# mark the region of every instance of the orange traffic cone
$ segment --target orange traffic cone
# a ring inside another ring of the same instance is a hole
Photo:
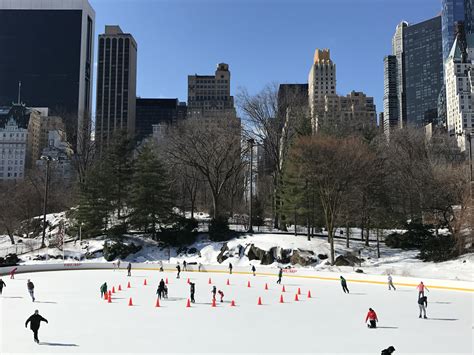
[[[299,287],[298,290],[297,294],[300,295],[301,295],[301,291]]]
[[[112,293],[115,293],[115,287],[112,288]]]
[[[131,288],[130,282],[128,282],[127,288]]]
[[[284,303],[283,296],[282,294],[280,297],[280,303]]]
[[[111,295],[109,295],[107,299],[108,301],[108,303],[112,303],[111,299]]]
[[[111,292],[109,289],[108,293],[108,297],[111,298]]]
[[[299,301],[298,294],[295,294],[295,301]]]
[[[265,290],[268,290],[268,286],[266,282],[265,286]]]
[[[211,279],[212,278],[209,278],[208,283],[208,284],[212,284]]]
[[[147,284],[147,280],[145,278],[144,282],[144,286],[148,285]]]
[[[249,280],[247,286],[249,289],[251,287],[250,282]]]
[[[225,284],[230,285],[229,279],[227,279],[227,283]]]
[[[165,283],[168,284],[168,278],[166,278]]]
[[[133,306],[132,298],[130,296],[128,306]]]
[[[160,307],[160,305],[159,298],[157,298],[155,307]]]
[[[311,298],[311,292],[309,289],[308,293],[307,298]]]
[[[285,287],[283,284],[282,291],[282,292],[286,292]]]
[[[108,300],[108,294],[106,291],[104,294],[104,300]]]
[[[216,307],[216,301],[213,297],[212,303],[212,307]]]
[[[191,307],[191,304],[189,299],[188,298],[186,307],[189,308]]]
[[[258,305],[262,305],[262,301],[260,296],[258,299]]]
[[[234,307],[235,305],[235,301],[233,300],[232,299],[231,304],[230,306]]]
[[[118,291],[122,291],[121,285],[120,286],[119,284]]]

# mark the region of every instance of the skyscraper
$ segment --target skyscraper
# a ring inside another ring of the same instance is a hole
[[[225,117],[235,118],[236,114],[233,96],[230,95],[230,76],[229,65],[224,63],[218,64],[214,75],[188,75],[188,118]]]
[[[465,2],[469,2],[469,0],[442,0],[442,37],[443,57],[443,61],[446,60],[451,50],[455,37],[455,22],[464,21],[465,17],[465,10],[464,8]]]
[[[408,26],[408,22],[402,21],[396,28],[394,36],[392,40],[392,53],[396,58],[397,63],[396,68],[396,84],[397,88],[398,110],[398,124],[391,127],[402,127],[402,120],[406,115],[405,85],[405,74],[404,76],[405,68],[405,60],[403,54],[403,45],[404,31]],[[386,127],[384,129],[390,129],[390,127]]]
[[[0,47],[2,51],[0,58],[0,105],[10,105],[17,97],[18,82],[21,81],[21,98],[29,107],[48,107],[53,115],[58,114],[64,118],[70,134],[68,140],[80,147],[82,139],[77,138],[89,135],[91,114],[92,72],[95,13],[87,0],[54,0],[42,1],[20,0],[0,0]]]
[[[397,77],[398,73],[397,68],[397,57],[394,55],[389,55],[384,58],[384,78],[383,115],[383,122],[379,122],[384,126],[384,132],[388,138],[390,134],[390,130],[399,125],[399,105],[398,94]]]
[[[100,150],[107,145],[107,143],[115,131],[120,130],[125,130],[133,136],[135,130],[136,108],[136,84],[137,62],[137,44],[132,35],[127,33],[123,33],[119,26],[105,26],[105,33],[99,36],[96,115],[96,125],[95,138]]]
[[[474,1],[472,0],[466,0],[464,1],[465,19],[464,18],[465,26],[465,31],[467,34],[474,33]]]

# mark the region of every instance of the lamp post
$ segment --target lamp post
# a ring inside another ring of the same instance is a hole
[[[253,213],[252,209],[253,199],[253,149],[255,141],[252,138],[247,141],[250,147],[250,189],[249,210],[249,226],[248,233],[254,233],[253,228],[253,219],[252,221]]]
[[[40,157],[40,159],[46,161],[46,165],[45,188],[43,204],[43,223],[42,240],[41,247],[43,248],[45,247],[46,225],[47,203],[48,196],[49,178],[49,169],[50,163],[53,159],[49,156],[44,155]]]

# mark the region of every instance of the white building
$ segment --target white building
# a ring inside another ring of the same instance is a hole
[[[4,127],[0,127],[0,180],[8,180],[23,179],[25,171],[26,150],[27,138],[27,129],[20,128],[13,117],[9,117]]]
[[[447,119],[448,131],[452,134],[456,135],[459,146],[461,150],[466,150],[467,136],[473,132],[474,114],[474,34],[467,34],[464,36],[458,34],[450,53],[445,63],[445,77],[447,110]]]
[[[52,157],[51,170],[52,175],[62,179],[70,180],[73,176],[73,168],[70,156],[71,156],[72,152],[68,144],[65,140],[65,136],[64,131],[58,130],[53,130],[48,132],[48,146],[44,148],[41,155]],[[38,159],[36,162],[36,166],[40,168],[44,168],[46,164],[45,160]]]

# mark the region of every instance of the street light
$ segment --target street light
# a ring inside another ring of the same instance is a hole
[[[250,192],[249,213],[249,226],[248,233],[254,233],[253,228],[252,212],[253,196],[253,148],[255,143],[254,139],[251,138],[247,140],[247,141],[250,147]]]
[[[46,172],[45,185],[45,189],[43,205],[43,223],[42,240],[41,247],[43,248],[45,247],[46,225],[47,203],[48,194],[49,176],[49,168],[50,162],[54,159],[50,156],[44,155],[40,157],[40,159],[46,161]]]

